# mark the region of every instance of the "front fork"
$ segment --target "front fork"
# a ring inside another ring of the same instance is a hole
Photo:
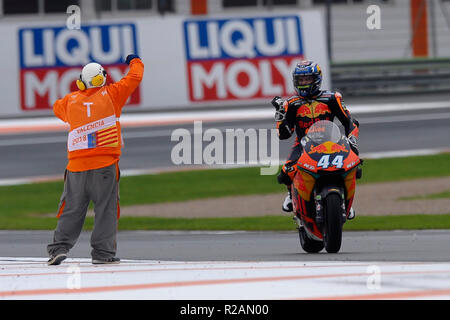
[[[331,193],[338,193],[341,199],[341,210],[342,224],[346,222],[347,218],[346,215],[345,194],[343,189],[335,187],[325,187],[319,192],[316,190],[314,190],[314,194],[315,210],[316,214],[315,219],[317,225],[319,229],[323,228],[325,221],[324,205],[326,197]]]

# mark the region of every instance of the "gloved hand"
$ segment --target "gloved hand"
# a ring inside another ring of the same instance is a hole
[[[284,100],[279,96],[275,96],[272,100],[271,102],[273,106],[274,106],[276,110],[280,109],[280,106],[281,108],[284,102]]]
[[[277,96],[273,98],[271,102],[273,106],[274,106],[276,110],[275,115],[275,121],[279,122],[284,120],[286,115],[285,109],[283,107],[284,100],[281,97]]]
[[[129,65],[132,59],[133,60],[135,58],[141,59],[140,58],[138,55],[134,54],[131,54],[127,56],[126,59],[126,63]]]
[[[355,155],[359,155],[358,144],[356,137],[352,135],[350,135],[347,139],[347,141],[349,142],[351,149],[357,154]]]

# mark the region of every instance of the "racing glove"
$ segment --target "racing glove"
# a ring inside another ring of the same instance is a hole
[[[351,148],[356,154],[357,155],[359,155],[358,144],[356,137],[352,135],[350,135],[347,139]]]
[[[278,121],[282,121],[285,119],[286,113],[283,107],[284,100],[281,97],[277,96],[273,98],[271,102],[273,106],[274,106],[276,110],[275,115],[275,119],[278,123]]]
[[[126,61],[125,62],[129,65],[132,59],[133,60],[135,58],[141,59],[140,58],[138,55],[134,54],[131,54],[126,57]]]

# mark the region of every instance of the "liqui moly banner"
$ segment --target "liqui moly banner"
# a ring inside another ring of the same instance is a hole
[[[22,28],[18,30],[20,82],[20,108],[25,111],[34,110],[51,109],[54,101],[72,91],[77,90],[75,82],[79,75],[83,66],[88,63],[94,61],[102,64],[108,74],[109,82],[119,81],[129,68],[123,61],[128,53],[138,53],[136,29],[134,24],[122,23],[117,24],[83,25],[80,30],[70,30],[65,27],[46,27]],[[140,91],[138,88],[127,103],[132,105],[140,103]]]
[[[186,20],[183,25],[188,78],[189,98],[190,102],[234,100],[262,98],[268,98],[276,95],[285,96],[293,93],[291,74],[295,64],[305,58],[301,19],[296,15],[200,20]]]
[[[129,53],[138,53],[145,65],[144,79],[127,103],[135,109],[162,110],[203,106],[218,108],[225,105],[249,105],[270,103],[270,99],[277,95],[285,97],[294,94],[291,73],[296,63],[304,59],[313,60],[320,65],[324,75],[322,88],[328,89],[329,73],[325,35],[322,12],[314,10],[299,11],[216,16],[210,15],[202,19],[182,15],[142,17],[134,19],[132,23],[126,19],[103,20],[81,23],[81,29],[71,30],[66,27],[65,18],[51,24],[41,21],[0,22],[0,37],[4,40],[0,50],[0,67],[3,73],[8,75],[8,81],[4,81],[0,87],[2,102],[0,106],[0,116],[5,116],[36,113],[52,115],[52,102],[73,90],[77,90],[75,82],[83,66],[92,61],[102,64],[108,72],[108,83],[118,81],[129,70],[124,60]]]

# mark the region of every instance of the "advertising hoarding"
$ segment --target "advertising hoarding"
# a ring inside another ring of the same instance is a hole
[[[181,16],[142,18],[132,20],[118,19],[82,23],[80,30],[67,30],[64,20],[60,23],[32,22],[0,23],[0,33],[8,45],[0,48],[3,57],[0,66],[9,77],[0,88],[0,94],[3,98],[0,107],[0,116],[51,114],[52,105],[55,100],[76,89],[75,83],[84,64],[93,61],[102,64],[108,73],[108,82],[118,81],[129,69],[124,62],[128,54],[137,53],[145,63],[144,79],[123,110],[161,110],[207,106],[214,108],[221,106],[267,104],[274,95],[287,96],[294,94],[291,78],[291,72],[296,62],[309,58],[320,64],[324,73],[323,89],[328,89],[328,64],[322,13],[315,11],[231,16],[207,16],[203,19]]]

